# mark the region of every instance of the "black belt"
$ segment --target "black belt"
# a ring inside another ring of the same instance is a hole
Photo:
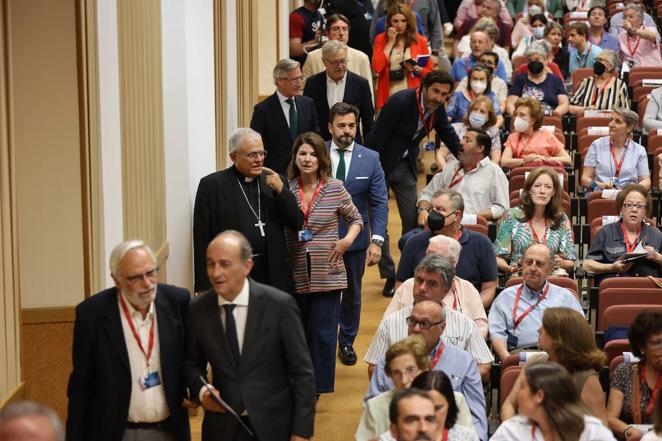
[[[164,420],[159,422],[126,422],[126,429],[161,429],[159,430],[168,429],[171,427],[171,422],[170,417]]]

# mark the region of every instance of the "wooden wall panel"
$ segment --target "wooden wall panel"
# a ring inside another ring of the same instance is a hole
[[[237,2],[237,29],[239,34],[237,41],[238,93],[238,105],[239,127],[249,127],[253,107],[258,101],[258,77],[259,73],[256,67],[259,65],[258,54],[258,0],[241,0]]]

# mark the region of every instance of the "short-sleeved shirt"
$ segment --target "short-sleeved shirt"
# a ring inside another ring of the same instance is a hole
[[[498,226],[497,235],[494,244],[495,255],[504,258],[512,263],[520,263],[523,252],[529,244],[534,243],[534,238],[529,223],[520,221],[523,216],[523,211],[518,207],[509,209],[500,221]],[[568,217],[563,213],[560,225],[557,229],[552,229],[552,223],[548,222],[544,241],[550,248],[553,255],[560,255],[564,258],[570,260],[575,260],[577,258],[571,231],[567,226],[568,222]]]
[[[587,43],[581,55],[576,48],[570,48],[569,52],[570,56],[569,63],[569,72],[572,74],[577,68],[592,68],[595,62],[596,57],[604,50],[600,47],[591,43]]]
[[[621,53],[621,59],[625,62],[631,62],[633,66],[662,67],[662,55],[660,54],[659,35],[656,26],[647,26],[643,29],[650,32],[654,32],[656,36],[656,41],[652,41],[636,36],[629,35],[627,31],[623,30],[618,36]]]
[[[498,275],[495,255],[489,238],[482,234],[463,228],[461,237],[459,241],[462,247],[456,269],[456,275],[472,283],[480,293],[481,283],[496,280]],[[414,276],[415,268],[425,255],[432,234],[431,230],[426,230],[414,235],[407,241],[402,253],[396,274],[396,280],[403,282]]]
[[[509,90],[509,96],[530,96],[541,102],[544,110],[554,110],[559,104],[558,96],[567,94],[562,80],[556,76],[548,73],[544,81],[539,84],[533,82],[528,78],[528,74],[524,73],[515,77],[512,85]]]
[[[472,54],[467,57],[463,58],[459,58],[455,60],[452,66],[450,74],[454,82],[458,82],[467,77],[470,70],[478,61]],[[503,62],[499,59],[495,73],[495,75],[505,81],[507,81],[507,76]]]
[[[505,146],[511,148],[512,152],[513,158],[523,158],[531,154],[535,154],[553,157],[558,156],[564,149],[563,143],[556,137],[554,133],[548,130],[541,129],[533,132],[530,139],[525,140],[520,132],[511,132],[506,141]]]
[[[463,91],[456,91],[453,95],[447,109],[447,116],[451,119],[451,123],[455,123],[462,122],[471,102],[466,96]],[[496,114],[501,116],[501,109],[497,98],[494,92],[491,91],[485,94],[492,102]]]
[[[643,176],[650,176],[646,149],[634,141],[629,140],[626,148],[621,151],[621,157],[616,159],[619,161],[623,160],[620,172],[618,176],[619,188],[629,183],[637,183]],[[608,135],[597,139],[592,143],[588,150],[584,163],[584,167],[591,167],[595,168],[595,180],[601,182],[609,182],[615,177],[616,169],[611,153],[611,139]]]
[[[322,22],[322,18],[319,11],[312,12],[302,6],[293,11],[290,15],[289,20],[289,38],[300,38],[302,42],[307,42],[314,38],[317,31],[320,27]],[[292,56],[292,58],[303,64],[306,59],[306,54],[299,56]]]
[[[620,391],[624,395],[620,418],[623,421],[627,424],[633,424],[632,405],[632,385],[633,369],[639,369],[639,363],[623,363],[619,364],[612,374],[611,381],[611,387]],[[640,387],[641,395],[641,424],[652,424],[652,418],[646,415],[646,408],[650,402],[652,397],[652,391],[646,382]],[[641,375],[639,375],[640,380],[641,382]]]
[[[599,41],[593,41],[592,35],[589,31],[589,42],[593,43],[593,44],[598,46],[603,49],[608,49],[612,50],[618,54],[620,50],[619,42],[615,35],[607,32],[603,31],[602,35]]]

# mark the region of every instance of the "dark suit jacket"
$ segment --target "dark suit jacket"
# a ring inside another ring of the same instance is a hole
[[[294,141],[289,129],[283,110],[276,92],[255,106],[251,120],[250,127],[261,134],[264,146],[268,154],[265,160],[265,166],[283,175],[287,175],[287,168],[290,158]],[[295,96],[295,104],[298,114],[298,134],[309,131],[319,132],[318,119],[313,101],[309,98],[304,96]]]
[[[355,143],[353,148],[351,160],[344,184],[346,189],[350,193],[353,202],[363,218],[363,228],[348,250],[349,251],[366,250],[370,243],[371,237],[374,233],[385,238],[388,215],[388,193],[379,156],[376,152],[359,144]],[[339,236],[344,237],[347,232],[347,225],[341,218],[339,228]],[[330,142],[326,145],[330,148]]]
[[[364,78],[347,70],[346,84],[343,99],[344,103],[351,104],[357,107],[360,113],[360,123],[357,128],[356,141],[361,143],[364,138],[360,135],[369,133],[373,126],[374,114],[374,109],[372,97],[368,81]],[[304,95],[310,97],[315,102],[316,110],[319,121],[320,134],[325,141],[331,140],[331,135],[328,129],[329,117],[329,108],[327,96],[327,75],[325,70],[308,78],[304,90]],[[363,128],[363,133],[361,130],[361,125]]]
[[[127,420],[132,382],[129,360],[118,305],[118,292],[116,288],[108,288],[77,305],[73,344],[73,369],[68,386],[68,413],[66,436],[67,441],[121,441]],[[159,340],[162,381],[177,441],[190,441],[188,413],[181,405],[185,389],[182,372],[185,340],[185,321],[190,295],[187,290],[173,286],[158,284],[155,303]]]
[[[228,169],[210,174],[200,181],[195,200],[193,225],[194,243],[195,292],[201,292],[211,287],[206,270],[206,254],[207,246],[216,235],[228,229],[240,231],[244,228],[237,213],[238,207],[248,208],[236,181],[236,174],[233,166]],[[262,219],[266,222],[267,252],[267,259],[272,286],[287,292],[293,292],[294,287],[287,254],[285,248],[284,225],[298,231],[303,223],[303,215],[287,185],[286,177],[281,176],[284,185],[281,194],[276,193],[266,183],[266,171],[260,177]]]
[[[381,110],[373,128],[367,138],[365,145],[379,153],[384,173],[388,177],[403,156],[405,150],[409,150],[408,161],[412,173],[416,175],[420,141],[427,135],[423,128],[420,133],[416,134],[420,117],[416,98],[421,88],[402,90],[392,95]],[[433,114],[434,118],[434,129],[452,153],[457,156],[459,145],[459,140],[447,117],[443,104],[437,108]]]
[[[197,397],[202,386],[199,376],[206,376],[207,362],[211,365],[214,385],[224,400],[239,414],[246,410],[259,440],[288,441],[292,434],[310,438],[313,434],[316,394],[313,369],[296,302],[293,297],[281,291],[249,279],[249,299],[248,312],[240,362],[237,366],[229,349],[221,319],[217,293],[211,290],[191,302],[187,324],[188,336],[185,371],[191,393]],[[232,440],[236,430],[242,430],[229,414],[206,412],[202,430],[202,441]]]

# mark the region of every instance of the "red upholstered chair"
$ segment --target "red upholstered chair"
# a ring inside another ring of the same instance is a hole
[[[579,298],[578,293],[580,292],[578,288],[577,281],[569,277],[548,276],[548,281],[553,284],[567,289],[573,293],[575,297]],[[522,283],[523,279],[522,277],[512,277],[507,280],[505,284],[505,288],[507,288]]]
[[[588,202],[588,207],[587,222],[591,222],[592,220],[605,215],[617,215],[616,210],[615,200],[607,199],[596,199]]]
[[[512,366],[502,371],[501,375],[499,391],[499,409],[502,406],[508,396],[514,385],[517,379],[522,368],[518,365]]]
[[[609,376],[611,377],[612,372],[624,361],[624,358],[622,354],[621,354],[612,359],[610,363],[609,364]]]
[[[594,75],[593,68],[577,68],[572,74],[572,87],[573,93],[576,92],[581,82],[585,78]]]
[[[605,344],[604,351],[607,356],[607,365],[609,366],[614,359],[620,356],[622,357],[623,352],[630,352],[631,348],[628,339],[617,339],[608,342]]]
[[[601,320],[599,320],[599,330],[604,331],[613,326],[625,327],[629,327],[639,313],[644,310],[662,313],[662,305],[658,304],[621,304],[607,307]]]
[[[601,329],[601,321],[605,314],[606,309],[614,305],[641,305],[662,304],[662,289],[658,288],[608,288],[599,290],[599,302],[597,318],[598,318],[597,329]]]

